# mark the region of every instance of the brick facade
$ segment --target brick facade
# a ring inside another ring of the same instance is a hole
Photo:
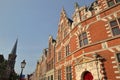
[[[54,64],[54,80],[87,80],[88,77],[91,80],[120,80],[120,32],[120,0],[97,0],[91,4],[90,7],[82,6],[84,7],[79,7],[79,3],[75,3],[75,10],[72,17],[72,20],[68,18],[64,9],[64,7],[62,10],[60,16],[60,20],[58,26],[57,38],[56,39],[55,52],[56,53],[52,52],[55,59]],[[51,58],[47,58],[47,62],[49,62]],[[108,2],[111,1],[113,2]]]

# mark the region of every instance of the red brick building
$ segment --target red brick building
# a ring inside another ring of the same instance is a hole
[[[60,20],[59,22],[57,35],[55,51],[55,80],[120,80],[120,0],[96,0],[96,1],[92,3],[89,7],[83,6],[84,7],[79,7],[78,3],[75,4],[75,10],[72,17],[72,20],[68,18],[64,9],[62,9],[60,16]]]
[[[55,60],[54,54],[55,56],[55,46],[56,40],[54,40],[52,36],[49,36],[48,47],[49,45],[48,50],[46,61],[47,67],[46,76],[46,80],[54,80],[54,60],[55,62],[54,58]]]
[[[58,25],[58,29],[56,41],[52,38],[52,36],[49,37],[48,48],[44,49],[42,57],[37,66],[36,72],[39,78],[35,80],[120,80],[120,0],[95,0],[89,7],[85,6],[81,7],[80,8],[78,3],[75,3],[75,10],[71,19],[67,17],[66,12],[63,7],[60,16],[60,20]]]

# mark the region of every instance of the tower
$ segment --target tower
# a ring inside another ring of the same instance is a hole
[[[11,70],[11,71],[15,71],[14,70],[15,61],[17,56],[16,54],[17,48],[18,39],[17,39],[14,45],[10,54],[9,53],[8,61],[8,65]]]

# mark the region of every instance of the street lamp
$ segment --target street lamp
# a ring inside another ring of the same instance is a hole
[[[21,71],[20,76],[20,80],[22,80],[21,77],[22,79],[23,68],[24,70],[26,63],[24,59],[21,63]]]

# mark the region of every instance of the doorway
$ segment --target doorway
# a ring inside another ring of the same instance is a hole
[[[93,80],[93,78],[92,74],[88,71],[84,72],[83,76],[83,80]]]

